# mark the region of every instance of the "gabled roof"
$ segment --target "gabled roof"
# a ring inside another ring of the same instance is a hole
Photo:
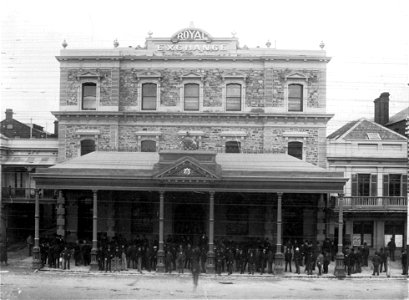
[[[330,135],[327,139],[338,140],[340,139],[345,140],[366,140],[395,141],[406,141],[405,137],[373,121],[363,118],[358,120],[352,121],[348,123]]]
[[[355,121],[351,121],[340,128],[331,134],[326,138],[330,139],[337,139],[343,135],[351,129],[359,120],[353,120]]]
[[[409,107],[407,107],[391,117],[386,125],[390,125],[398,122],[406,120],[406,119],[409,115]]]

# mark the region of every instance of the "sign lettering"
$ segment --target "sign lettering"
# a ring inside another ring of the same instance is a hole
[[[199,40],[206,40],[210,38],[205,32],[195,29],[186,29],[176,34],[174,38],[175,38],[180,41]]]
[[[156,51],[197,51],[201,52],[208,51],[226,51],[226,45],[224,44],[218,44],[220,45],[215,44],[211,45],[207,44],[158,44],[156,49],[158,50]]]

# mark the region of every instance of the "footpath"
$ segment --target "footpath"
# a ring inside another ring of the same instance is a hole
[[[169,273],[158,273],[155,271],[149,272],[143,269],[142,274],[135,269],[130,269],[123,271],[116,272],[90,271],[88,266],[75,266],[72,258],[70,266],[70,269],[50,268],[47,265],[39,270],[41,272],[56,272],[70,274],[108,275],[129,276],[191,276],[190,270],[185,269],[184,273],[180,274],[176,271]],[[368,267],[362,267],[362,272],[349,275],[346,275],[346,279],[360,278],[385,279],[390,278],[397,279],[408,279],[408,275],[402,275],[402,270],[400,260],[398,257],[395,261],[390,261],[390,268],[389,277],[388,277],[386,272],[381,272],[379,276],[373,276],[373,270],[371,261]],[[23,269],[28,271],[32,271],[32,257],[27,256],[27,248],[23,248],[8,252],[8,266],[2,265],[0,268],[1,272],[16,269]],[[293,263],[292,268],[292,272],[285,272],[278,278],[300,278],[300,279],[315,278],[338,279],[334,275],[335,262],[331,262],[329,266],[328,274],[318,275],[318,267],[313,271],[313,275],[308,275],[304,271],[304,267],[300,267],[300,274],[295,273],[295,267]],[[225,280],[229,278],[275,278],[279,277],[272,274],[266,274],[254,273],[254,275],[248,274],[249,273],[242,274],[235,272],[232,274],[222,273],[221,275],[209,274],[200,274],[200,276],[215,277]]]

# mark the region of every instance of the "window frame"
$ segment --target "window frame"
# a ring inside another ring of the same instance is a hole
[[[225,102],[226,111],[231,111],[235,112],[238,111],[242,111],[242,104],[243,94],[242,84],[238,83],[229,83],[227,84],[226,85],[226,94],[225,98],[226,104]],[[230,97],[228,96],[229,86],[239,86],[240,94],[239,101],[240,101],[238,109],[228,109],[228,99],[236,99],[239,97]]]
[[[180,103],[181,111],[191,113],[195,113],[202,112],[203,110],[203,83],[200,77],[196,78],[184,79],[180,87]],[[199,97],[198,102],[199,100],[198,106],[198,110],[186,110],[185,107],[185,86],[190,84],[194,84],[198,85],[199,93]]]
[[[97,79],[92,79],[86,78],[88,79],[81,79],[78,94],[79,101],[78,102],[79,110],[84,111],[97,111],[99,110],[100,98],[100,87],[99,80]],[[84,98],[83,100],[84,92],[84,85],[86,85],[87,84],[95,84],[96,91],[95,102],[95,109],[84,109],[83,105],[84,103]]]
[[[305,113],[307,110],[308,104],[307,106],[308,92],[307,78],[298,78],[294,76],[293,78],[290,76],[286,78],[285,84],[284,93],[285,111],[289,113]],[[289,86],[291,85],[301,85],[302,87],[302,111],[289,111]]]
[[[240,141],[232,140],[226,140],[224,144],[225,153],[242,153],[242,143]],[[227,152],[228,147],[229,148],[232,148],[232,146],[227,147],[229,143],[237,143],[238,147],[238,152]]]
[[[149,82],[145,82],[141,84],[141,110],[146,111],[155,111],[157,110],[158,102],[158,88],[157,83]],[[146,98],[153,99],[152,101],[154,105],[154,108],[144,108],[144,98],[145,100],[144,91],[144,86],[148,86],[146,85],[153,85],[156,87],[152,90],[155,90],[155,96],[146,96]]]
[[[287,99],[287,111],[292,113],[293,112],[304,112],[304,85],[300,83],[291,83],[287,85],[287,92],[288,90]],[[290,98],[290,87],[293,87],[291,86],[295,86],[299,87],[299,90],[301,93],[300,97],[294,98],[296,97],[292,97]],[[300,100],[299,106],[300,108],[300,110],[290,110],[290,99],[298,99]]]
[[[140,79],[138,83],[138,91],[137,95],[138,105],[140,111],[158,111],[160,106],[160,93],[161,89],[160,85],[160,81],[155,79]],[[145,84],[156,84],[156,100],[155,109],[143,109],[143,85]]]
[[[303,160],[305,159],[304,150],[304,143],[301,141],[296,140],[292,140],[287,142],[287,155],[294,157],[298,159]],[[295,143],[299,144],[301,147],[301,158],[295,157],[297,156],[291,155],[290,152],[289,154],[290,144],[295,144]]]
[[[222,103],[223,111],[226,112],[233,113],[242,112],[244,111],[246,95],[246,91],[245,80],[243,79],[225,79],[222,91],[222,97],[223,99]],[[241,86],[241,97],[240,110],[227,110],[227,85],[237,84]]]
[[[156,140],[150,139],[142,139],[140,142],[140,152],[151,152],[149,153],[157,152],[158,147],[157,142]],[[154,143],[155,147],[155,151],[143,151],[143,144],[147,142],[151,142]]]
[[[90,137],[87,137],[80,139],[79,144],[79,156],[83,156],[93,152],[97,151],[97,143],[96,139]],[[82,154],[83,150],[82,145],[82,143],[86,141],[93,141],[94,145],[94,150],[86,153],[84,154]]]

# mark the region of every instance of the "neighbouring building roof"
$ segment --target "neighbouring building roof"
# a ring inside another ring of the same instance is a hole
[[[353,127],[359,120],[354,120],[349,122],[340,128],[338,129],[327,137],[329,139],[337,139],[343,135]]]
[[[352,121],[348,123],[327,137],[330,140],[336,140],[340,139],[347,140],[379,140],[386,141],[384,140],[395,141],[405,141],[405,137],[373,121],[363,118],[358,120]]]
[[[391,117],[386,125],[390,125],[398,122],[406,120],[406,119],[409,115],[409,107],[407,107]]]

